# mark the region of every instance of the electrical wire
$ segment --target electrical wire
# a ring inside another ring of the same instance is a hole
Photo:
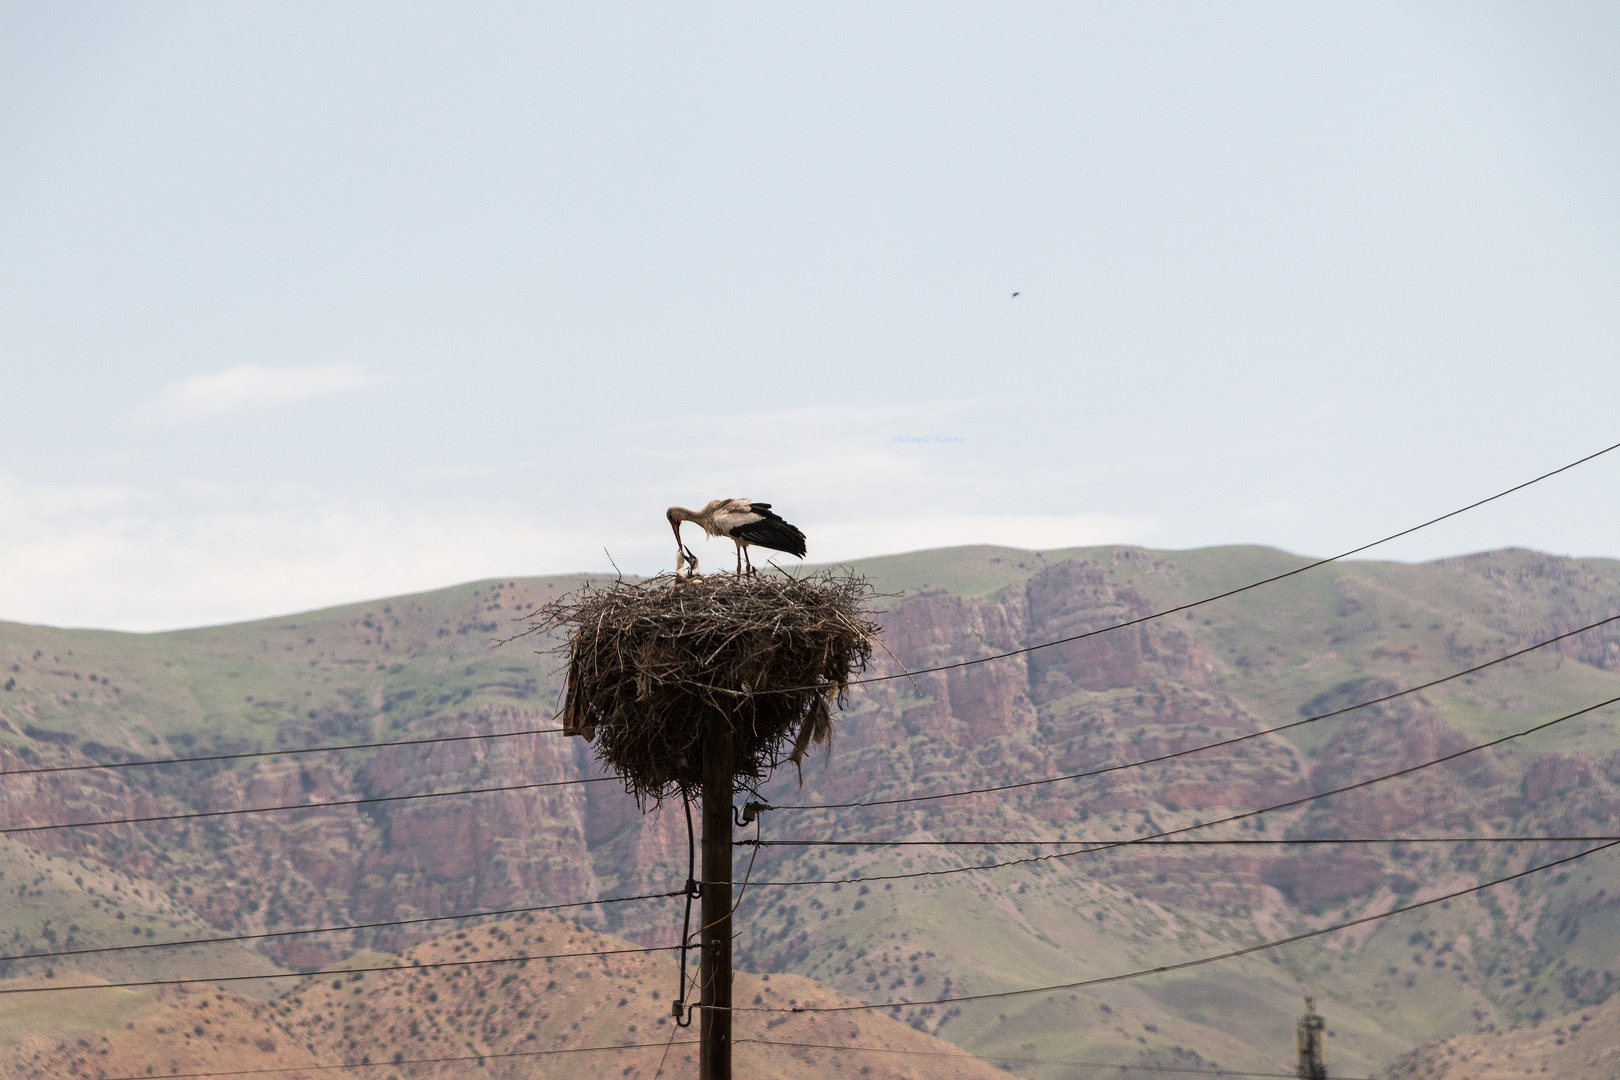
[[[866,881],[902,879],[953,874],[979,870],[986,870],[1063,858],[1132,846],[1173,846],[1157,842],[1192,830],[1244,819],[1374,784],[1457,758],[1469,753],[1543,730],[1556,724],[1614,703],[1620,698],[1612,698],[1606,701],[1515,733],[1461,750],[1446,756],[1353,784],[1252,811],[1205,823],[1128,840],[1103,842],[1074,851],[966,867],[839,879],[755,882],[756,885],[786,886],[857,883]],[[32,959],[95,952],[132,951],[136,949],[191,944],[204,944],[356,929],[473,917],[478,916],[445,916],[414,920],[403,920],[301,931],[286,931],[179,942],[153,943],[42,954],[28,954],[10,959]],[[1519,842],[1578,840],[1585,838],[1547,838],[1357,838],[1349,840],[1263,841],[1223,841],[1228,844],[1255,843],[1287,844],[1291,843],[1452,842],[1504,842],[1510,839]],[[569,906],[587,906],[596,903],[679,895],[673,892],[599,901],[581,902],[576,905],[548,905],[530,909],[511,909],[515,911],[546,910]],[[388,799],[418,798],[432,796],[395,796]],[[798,842],[834,845],[842,842]],[[254,976],[249,978],[292,977],[291,976]],[[1034,841],[1014,841],[1015,844],[1034,844]],[[761,842],[765,845],[794,842]],[[207,982],[216,982],[224,980],[189,980]],[[508,787],[489,790],[513,790]],[[1175,841],[1180,844],[1194,843],[1187,841]],[[549,784],[519,786],[554,786]],[[314,806],[345,804],[310,804]],[[225,813],[238,813],[246,811],[226,811]],[[853,841],[848,844],[863,844]],[[1082,844],[1086,841],[1073,841]]]
[[[768,1046],[893,1054],[911,1056],[957,1058],[970,1061],[1027,1063],[1032,1064],[1057,1064],[1109,1070],[1208,1075],[1223,1077],[1277,1078],[1277,1080],[1294,1080],[1296,1074],[1243,1071],[1220,1068],[1200,1068],[1138,1065],[995,1055],[975,1055],[964,1052],[933,1051],[780,1041],[738,1037],[734,1042]],[[1365,1078],[1333,1077],[1328,1080],[1369,1080]]]
[[[1330,712],[1181,751],[1099,769],[1012,784],[895,799],[829,804],[787,804],[765,808],[776,810],[838,809],[903,804],[1025,788],[1089,777],[1165,761],[1291,729],[1415,693],[1485,669],[1620,619],[1619,614],[1544,640],[1486,662],[1425,683]],[[0,835],[56,829],[165,821],[389,801],[437,797],[456,794],[473,794],[538,787],[601,782],[614,778],[604,777],[536,784],[322,803],[182,814],[91,822],[0,828]],[[507,737],[503,735],[461,736],[416,742],[461,741],[469,739]],[[324,748],[337,750],[368,746],[404,745],[409,743],[378,743]],[[263,756],[296,751],[276,751],[258,755],[234,755],[230,756]],[[68,769],[98,768],[102,766],[75,766]],[[563,729],[534,729],[538,732],[559,731]],[[178,760],[212,760],[216,758],[174,759]],[[171,763],[154,761],[147,764]],[[515,735],[529,732],[506,733]]]
[[[796,1007],[791,1009],[742,1008],[734,1011],[770,1011],[770,1012],[829,1012],[830,1011],[849,1011],[854,1009],[892,1008],[920,1004],[944,1004],[949,1002],[1016,996],[1057,990],[1064,990],[1127,979],[1154,973],[1179,970],[1276,947],[1374,921],[1449,900],[1514,880],[1620,845],[1620,840],[1610,840],[1601,846],[1473,887],[1415,904],[1393,909],[1391,911],[1333,925],[1333,926],[1207,958],[1094,980],[994,994],[968,996],[940,999],[931,1002],[895,1002],[880,1005],[841,1006],[828,1008]],[[1498,499],[1591,460],[1620,447],[1619,443],[1491,496],[1407,529],[1326,559],[1234,589],[1182,605],[1178,605],[1134,620],[1130,620],[1085,633],[1012,651],[920,670],[912,673],[852,681],[852,686],[893,680],[907,675],[935,673],[984,663],[1083,639],[1115,630],[1126,628],[1242,593],[1363,552],[1378,545],[1385,543]],[[435,798],[453,795],[492,793],[497,792],[599,782],[611,777],[461,790],[449,792],[424,793],[416,795],[377,797],[345,801],[166,815],[151,817],[1,828],[0,836],[54,829],[147,823],[268,812]],[[351,968],[331,972],[287,973],[255,976],[232,976],[212,979],[151,980],[133,983],[66,985],[60,987],[12,988],[0,989],[0,993],[27,993],[53,990],[90,989],[90,988],[144,987],[144,986],[185,985],[194,983],[219,983],[274,978],[304,978],[313,975],[362,973],[388,970],[425,970],[440,967],[463,967],[472,965],[526,961],[528,960],[546,960],[574,956],[594,956],[669,951],[682,946],[606,950],[586,953],[554,954],[549,956],[525,956],[526,957],[492,958],[416,965],[391,965],[387,967]],[[176,764],[186,762],[239,759],[252,757],[282,756],[295,753],[325,752],[346,749],[374,748],[388,745],[432,744],[441,741],[465,741],[474,738],[506,737],[502,735],[462,736],[442,739],[402,740],[394,743],[352,744],[347,746],[306,748],[302,750],[265,751],[237,755],[211,755],[190,759],[114,763],[94,766],[47,767],[35,770],[8,770],[0,775],[16,775],[57,771],[80,771],[94,768],[132,767],[137,765]],[[1296,805],[1408,774],[1414,771],[1454,759],[1468,753],[1536,732],[1555,724],[1619,701],[1618,697],[1511,735],[1500,738],[1434,760],[1410,767],[1384,776],[1244,814],[1235,815],[1221,821],[1233,821]],[[496,1057],[537,1056],[544,1053],[585,1052],[593,1049],[617,1050],[631,1047],[576,1048],[572,1050],[540,1051],[513,1055],[469,1055],[454,1059],[432,1059],[437,1060],[470,1060]],[[1190,830],[1186,829],[1110,844],[1091,850],[1152,843],[1156,838]],[[236,1073],[184,1074],[189,1076],[245,1075],[272,1071],[295,1071],[295,1070],[243,1070]],[[1281,730],[1339,713],[1325,714],[1322,717],[1314,717],[1272,730]],[[782,807],[781,809],[832,809],[829,803],[820,806]],[[1075,777],[1053,778],[1046,781],[1037,781],[1013,786],[1020,787]],[[1428,838],[1413,841],[1377,841],[1377,842],[1433,842]],[[1455,674],[1416,690],[1458,677]],[[1353,706],[1355,709],[1399,694]],[[811,884],[810,882],[796,883],[761,882],[756,884]],[[756,850],[765,843],[758,839],[753,842]],[[356,1067],[352,1065],[322,1066],[322,1068]],[[659,1043],[639,1044],[648,1048],[657,1047]],[[892,800],[894,802],[922,801],[919,799]],[[1269,732],[1258,732],[1244,738],[1251,738]],[[882,805],[884,803],[848,804],[848,805]],[[1530,648],[1538,648],[1550,642],[1544,642]],[[378,1063],[387,1064],[406,1064],[406,1062]],[[1207,825],[1193,826],[1188,828],[1207,827]],[[781,844],[785,842],[768,842],[770,844]],[[1030,841],[1019,841],[1015,843],[1031,843]],[[1321,841],[1342,843],[1347,841]],[[1374,841],[1348,841],[1348,842],[1374,842]],[[1521,650],[1517,655],[1531,650]],[[531,733],[541,733],[540,728]],[[1498,663],[1507,656],[1491,663]],[[1350,711],[1349,709],[1340,710],[1340,713]],[[1045,859],[1062,856],[1046,856]],[[1211,822],[1208,825],[1213,825],[1221,822]],[[668,1045],[664,1046],[667,1055]],[[1560,638],[1572,635],[1560,635]],[[1004,790],[1004,788],[986,790]],[[1449,838],[1431,838],[1435,840]],[[1471,840],[1484,838],[1467,838]],[[425,1061],[411,1063],[426,1063]]]
[[[1176,759],[1209,750],[1234,745],[1266,735],[1286,731],[1409,695],[1473,674],[1582,633],[1620,620],[1619,614],[1552,637],[1485,662],[1430,681],[1335,710],[1231,738],[1161,755],[1092,770],[1029,781],[935,794],[843,803],[789,804],[767,807],[774,810],[838,809],[905,804],[1033,787],[1096,776]]]
[[[1366,787],[1454,760],[1463,756],[1545,730],[1555,725],[1619,702],[1617,696],[1531,727],[1424,762],[1354,783],[1254,810],[1127,840],[1111,841],[1098,846],[982,865],[851,878],[796,881],[768,881],[754,883],[759,886],[785,886],[856,883],[865,881],[894,880],[948,875],[1056,860],[1150,842],[1218,825],[1239,821]]]
[[[532,913],[652,899],[668,898],[683,895],[679,890],[667,892],[608,898],[596,900],[532,906],[450,915],[338,925],[305,929],[254,933],[215,937],[53,951],[0,956],[0,962],[67,957],[94,954],[127,952],[171,947],[207,945],[412,925]]]
[[[1311,845],[1432,844],[1574,842],[1600,842],[1620,839],[1617,835],[1580,835],[1576,836],[1501,836],[1306,838],[1287,839],[1251,838],[1138,841],[1128,846],[1151,847],[1241,846],[1248,845],[1275,846]],[[1073,844],[1095,845],[1101,850],[1111,850],[1127,846],[1127,842],[1108,840],[1038,840],[1034,839],[990,840],[848,841],[798,840],[757,841],[744,839],[733,842],[736,846],[793,847],[914,847],[965,846],[1046,846]]]
[[[565,1048],[546,1050],[499,1053],[495,1052],[430,1058],[356,1062],[239,1070],[160,1074],[160,1080],[203,1080],[207,1078],[275,1074],[342,1069],[391,1068],[407,1065],[514,1059],[566,1054],[658,1048],[662,1043],[639,1043],[601,1046]],[[99,1078],[97,1080],[154,1080],[152,1073]],[[697,1040],[684,1040],[673,1045],[696,1045]]]
[[[577,957],[590,957],[670,951],[680,948],[672,945],[656,947],[637,947],[608,950],[425,963],[325,969],[316,971],[135,981],[128,982],[26,987],[0,987],[0,995],[27,994],[92,989],[138,988],[319,977],[339,977],[352,974],[397,971],[420,971],[443,968],[464,967]]]
[[[805,804],[773,806],[769,809],[826,809],[898,804],[1013,789],[1082,778],[1163,761],[1283,731],[1423,690],[1485,669],[1594,628],[1620,620],[1620,614],[1537,643],[1495,659],[1439,679],[1338,710],[1237,737],[1170,754],[1093,771],[986,788],[898,799],[838,804]],[[894,675],[851,681],[848,685],[859,685],[970,666],[1079,640],[1200,606],[1334,562],[1475,508],[1620,448],[1618,443],[1497,494],[1369,544],[1239,588],[1108,627],[991,656]],[[511,737],[517,735],[562,732],[562,727],[480,735],[454,736],[192,757],[0,771],[0,777],[8,776],[269,757],[300,754]],[[166,817],[0,829],[0,835],[52,828],[71,828],[105,824],[120,824],[262,811],[243,810]],[[563,783],[588,783],[610,778],[558,782]],[[263,810],[297,809],[301,807],[276,807]],[[354,805],[350,802],[310,805]],[[483,791],[515,790],[490,788]]]
[[[1244,586],[1134,619],[1088,632],[980,658],[890,675],[850,681],[847,685],[863,685],[966,667],[1024,654],[1140,624],[1226,598],[1342,560],[1492,502],[1620,448],[1618,442],[1551,471],[1460,508],[1356,548]],[[203,756],[0,771],[0,777],[19,775],[243,759],[508,737],[516,735],[563,732],[563,727],[491,734],[390,741]],[[799,687],[779,690],[756,691],[756,694],[794,692],[825,687]]]
[[[653,1078],[653,1080],[659,1080],[670,1049],[675,1043],[675,1035],[680,1025],[671,1025],[670,1039],[666,1042]]]
[[[1068,637],[974,659],[889,675],[850,680],[844,686],[865,685],[958,669],[1024,654],[1138,625],[1227,598],[1337,562],[1467,512],[1543,481],[1620,448],[1619,442],[1531,479],[1457,509],[1333,556],[1308,563],[1295,569],[1197,600],[1168,608],[1140,617]],[[754,695],[798,692],[827,688],[823,686],[792,687],[774,690],[755,690]]]
[[[690,925],[693,899],[699,895],[699,888],[696,879],[696,843],[692,817],[689,793],[684,785],[680,788],[688,837],[688,874],[683,891],[685,902],[679,961],[678,995],[673,1012],[677,1027],[689,1027],[691,1022],[687,1005],[688,954],[690,948],[691,934]]]
[[[674,1013],[678,1027],[690,1027],[694,1010],[704,1005],[686,1006],[688,972],[687,959],[693,937],[722,922],[728,922],[735,915],[748,888],[758,850],[757,845],[751,854],[742,884],[729,911],[712,922],[701,925],[695,933],[690,928],[691,902],[698,893],[698,884],[692,876],[695,872],[695,836],[692,823],[690,803],[686,789],[682,786],[681,791],[685,812],[689,843],[689,875],[687,883],[687,902],[680,947],[680,997],[676,1000]],[[756,816],[756,846],[762,834],[762,820]],[[662,1058],[654,1080],[662,1070]]]
[[[734,916],[740,905],[750,883],[756,857],[761,846],[769,842],[762,842],[762,817],[755,816],[756,836],[752,843],[753,847],[742,884],[731,910],[730,914]]]
[[[1057,985],[919,1001],[908,1001],[842,1006],[798,1006],[783,1008],[759,1006],[732,1007],[734,1012],[840,1012],[944,1004],[995,999],[1083,988],[1125,981],[1149,975],[1178,971],[1251,954],[1380,920],[1475,893],[1569,863],[1620,845],[1618,840],[1487,882],[1373,915],[1345,921],[1326,927],[1194,960]]]
[[[162,759],[143,759],[121,762],[0,770],[0,777],[115,769],[262,758],[366,749],[423,745],[506,738],[524,735],[563,732],[564,728],[543,728],[508,732],[359,743]]]
[[[751,882],[751,877],[758,850],[757,845],[751,856],[740,888],[729,911],[708,924],[702,924],[696,933],[700,934],[705,930],[731,919],[736,913]],[[756,816],[754,820],[756,827],[756,840],[748,843],[757,844],[759,835],[762,831],[762,820]],[[734,847],[738,843],[733,841]]]
[[[617,776],[530,783],[407,795],[368,797],[356,799],[215,811],[195,812],[117,819],[0,828],[0,836],[44,831],[128,824],[138,824],[244,815],[250,814],[331,808],[438,798],[578,785],[614,781]]]

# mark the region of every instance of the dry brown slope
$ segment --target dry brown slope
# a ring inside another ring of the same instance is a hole
[[[401,956],[401,964],[425,966],[401,973],[334,974],[309,982],[280,1002],[279,1021],[307,1049],[327,1061],[382,1061],[484,1055],[485,1074],[497,1080],[536,1075],[560,1078],[651,1078],[662,1060],[664,1078],[696,1076],[696,1027],[674,1030],[669,1010],[677,968],[672,952],[553,959],[448,968],[426,967],[435,963],[632,948],[631,944],[553,917],[536,916],[461,931],[414,947]],[[846,1074],[876,1080],[987,1080],[1008,1075],[944,1042],[888,1018],[864,1012],[835,1014],[778,1014],[739,1011],[735,1030],[737,1074],[763,1080],[784,1080]],[[802,976],[737,974],[734,997],[740,1007],[854,1004],[853,1000]],[[413,1066],[412,1077],[464,1075],[465,1062]],[[872,1048],[863,1052],[780,1045],[787,1043]]]
[[[313,1053],[295,1043],[276,1021],[274,1005],[204,986],[147,992],[111,989],[8,995],[0,1006],[0,1072],[9,1080],[59,1080],[66,1077],[106,1080],[114,1078],[267,1070],[278,1080],[357,1080],[362,1071],[323,1068]],[[6,980],[0,989],[50,983],[36,980]],[[93,983],[101,980],[67,971],[73,982]]]
[[[10,996],[0,1007],[0,1021],[10,1036],[0,1050],[0,1072],[16,1080],[82,1076],[85,1080],[265,1070],[279,1078],[463,1077],[473,1068],[492,1080],[523,1077],[644,1079],[659,1071],[670,1080],[696,1076],[696,1028],[678,1029],[669,1015],[677,960],[667,952],[537,959],[547,955],[632,949],[636,946],[552,917],[529,917],[461,931],[424,943],[397,957],[365,952],[267,1004],[209,987],[172,988],[146,993],[117,990]],[[802,1014],[739,1011],[735,1030],[737,1075],[769,1080],[848,1075],[873,1080],[1006,1080],[1008,1074],[891,1018],[866,1013]],[[744,1007],[850,1005],[855,1001],[801,976],[737,974],[736,1003]],[[358,972],[341,968],[399,963],[399,972]],[[452,967],[430,966],[466,960],[498,962]],[[504,963],[515,955],[536,959]]]
[[[1620,1080],[1620,996],[1614,996],[1605,1003],[1537,1026],[1498,1033],[1471,1034],[1430,1041],[1397,1061],[1387,1073],[1391,1079],[1419,1077],[1425,1080],[1505,1080],[1533,1075],[1540,1080]]]

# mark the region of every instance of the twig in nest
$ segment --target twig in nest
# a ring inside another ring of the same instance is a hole
[[[849,678],[867,667],[879,628],[862,608],[873,592],[863,578],[824,572],[804,577],[713,577],[676,580],[666,575],[640,582],[619,580],[550,602],[535,613],[530,633],[565,633],[568,674],[562,717],[564,729],[592,740],[597,757],[621,776],[632,795],[653,801],[700,784],[704,725],[717,716],[731,727],[737,776],[761,778],[783,762],[801,763],[810,746],[828,744],[832,734],[831,706],[846,704]]]

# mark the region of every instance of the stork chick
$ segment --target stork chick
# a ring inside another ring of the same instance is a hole
[[[681,523],[691,522],[700,526],[708,536],[732,538],[737,547],[737,577],[742,576],[745,565],[749,573],[754,572],[746,548],[755,545],[803,558],[807,550],[804,534],[772,511],[771,504],[754,502],[745,498],[712,500],[700,512],[677,506],[670,507],[666,513],[679,547],[684,548],[680,535]]]
[[[697,556],[683,545],[678,549],[675,575],[677,579],[691,579],[699,576]]]

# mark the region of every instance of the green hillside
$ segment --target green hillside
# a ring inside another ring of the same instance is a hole
[[[523,613],[588,579],[568,577],[490,581],[258,622],[148,634],[63,629],[0,623],[0,657],[9,658],[11,688],[0,700],[0,710],[12,723],[0,736],[19,748],[48,742],[101,745],[91,754],[152,756],[161,744],[176,748],[273,748],[403,732],[426,719],[491,703],[542,703],[556,664],[522,643],[497,649],[492,642],[523,630]],[[353,716],[370,718],[357,729]]]

